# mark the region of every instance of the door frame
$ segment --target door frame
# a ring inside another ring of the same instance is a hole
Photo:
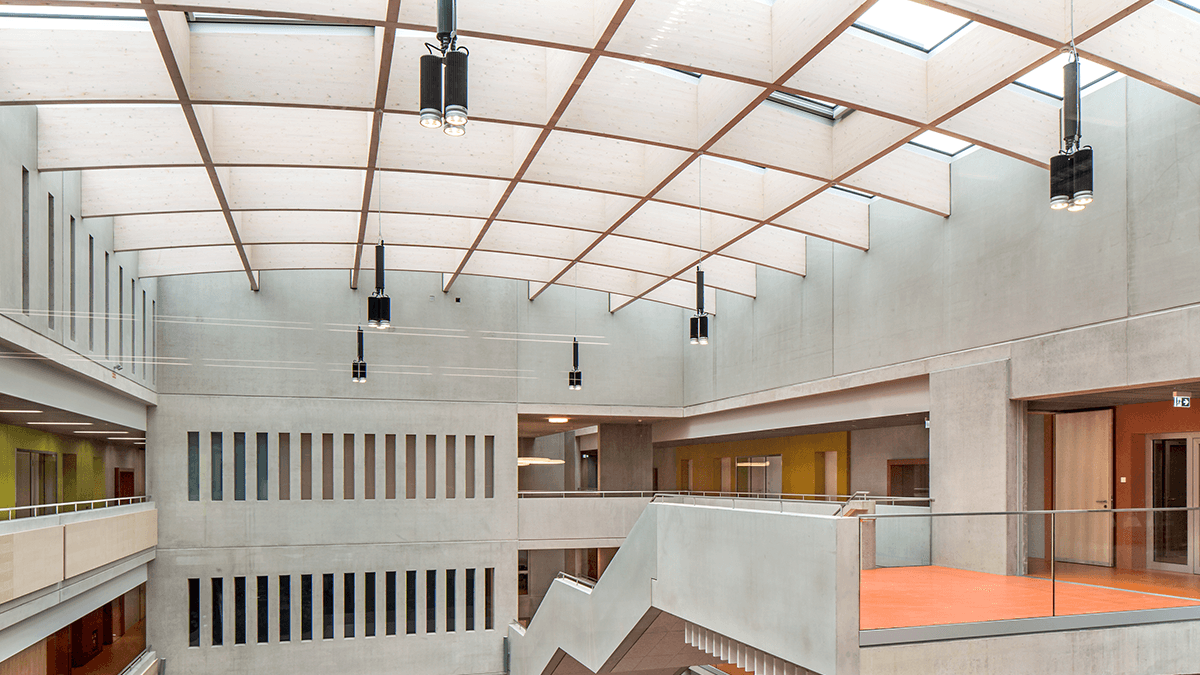
[[[1187,441],[1188,454],[1187,463],[1187,507],[1200,507],[1200,431],[1182,431],[1146,435],[1145,458],[1143,481],[1145,485],[1145,503],[1149,508],[1153,503],[1153,444],[1155,440],[1183,439]],[[1200,574],[1200,512],[1189,510],[1187,520],[1188,564],[1163,563],[1154,561],[1153,518],[1148,516],[1146,526],[1146,565],[1147,569],[1195,574]]]

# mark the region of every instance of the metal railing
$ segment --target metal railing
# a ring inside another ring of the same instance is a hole
[[[133,497],[126,497],[35,505],[31,505],[0,508],[0,520],[9,520],[30,517],[56,515],[81,511],[99,509],[116,506],[144,503],[149,500],[149,496],[135,496]]]
[[[839,495],[796,493],[724,492],[718,491],[594,491],[580,490],[578,491],[521,491],[517,493],[518,498],[611,498],[648,497],[652,498],[678,496],[744,499],[771,501],[787,500],[844,503],[857,500],[865,500],[878,503],[895,504],[929,505],[933,500],[927,497],[897,497],[871,494],[864,491],[858,492],[853,495]]]
[[[559,571],[555,579],[563,579],[589,588],[593,588],[599,580],[588,577],[581,577],[570,574],[564,571]]]

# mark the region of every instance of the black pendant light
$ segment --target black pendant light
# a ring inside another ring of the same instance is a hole
[[[569,390],[580,390],[582,387],[582,373],[579,367],[579,344],[577,338],[573,338],[572,355],[572,369],[569,373],[568,380]]]
[[[690,343],[694,345],[707,345],[709,340],[709,318],[705,311],[704,304],[704,273],[701,267],[701,263],[703,259],[703,220],[702,197],[702,169],[703,155],[697,160],[698,172],[698,203],[700,246],[700,257],[697,262],[696,273],[696,312],[690,321]]]
[[[375,246],[376,256],[376,289],[368,299],[368,326],[380,329],[390,328],[390,299],[384,291],[385,261],[385,247],[382,240]]]
[[[1081,211],[1094,201],[1093,184],[1093,152],[1091,146],[1082,146],[1081,135],[1081,113],[1080,61],[1074,45],[1073,2],[1071,12],[1071,22],[1072,40],[1069,46],[1069,61],[1063,66],[1064,80],[1062,119],[1063,145],[1059,154],[1050,160],[1050,208],[1056,210]]]
[[[363,331],[360,326],[357,331],[357,345],[358,347],[357,358],[352,364],[352,383],[365,383],[367,378],[367,365],[364,359],[364,352]]]
[[[438,0],[438,21],[437,38],[440,46],[428,45],[431,53],[421,57],[420,71],[421,81],[420,104],[420,124],[428,128],[441,128],[449,136],[461,136],[465,134],[468,117],[468,50],[457,47],[456,18],[456,0]]]

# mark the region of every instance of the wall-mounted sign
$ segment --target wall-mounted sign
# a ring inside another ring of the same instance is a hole
[[[1190,408],[1191,393],[1176,390],[1173,394],[1173,407],[1178,408]]]

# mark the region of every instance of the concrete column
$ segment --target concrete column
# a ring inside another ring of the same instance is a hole
[[[628,490],[647,491],[652,490],[653,462],[653,448],[651,426],[647,424],[601,424],[598,428],[598,489],[603,490]]]
[[[1023,509],[1022,488],[1023,455],[1022,451],[1023,405],[1010,399],[1008,360],[980,364],[930,373],[930,492],[934,512],[977,512],[1016,511]],[[1015,574],[1021,571],[1020,518],[999,516],[934,518],[932,532],[932,562],[936,565],[1000,574]]]

